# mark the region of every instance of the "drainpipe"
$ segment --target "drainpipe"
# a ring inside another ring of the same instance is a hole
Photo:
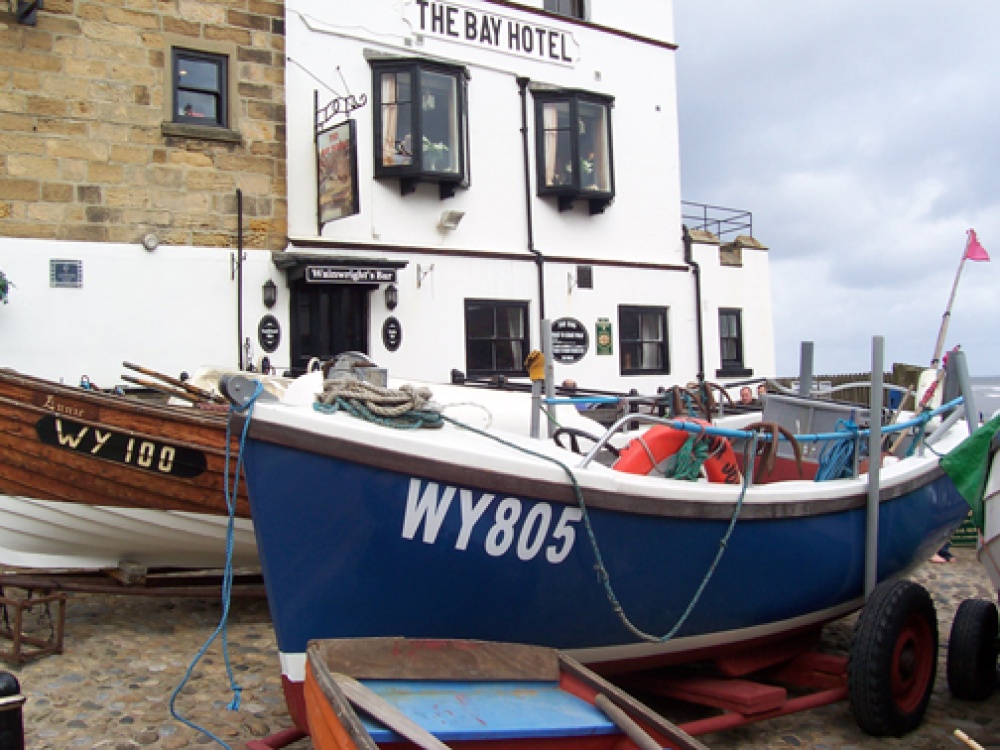
[[[518,77],[517,81],[521,102],[521,113],[522,119],[521,128],[524,170],[528,250],[535,255],[538,278],[539,300],[539,320],[545,320],[544,265],[544,256],[534,247],[530,163],[527,96],[527,88],[531,80],[526,77]]]
[[[238,366],[240,371],[244,370],[243,325],[243,221],[243,198],[241,189],[236,189],[238,233],[237,238],[237,263],[238,305],[237,314],[238,336]]]
[[[697,349],[697,361],[698,365],[697,378],[699,383],[703,383],[705,378],[704,367],[704,357],[702,311],[700,266],[693,260],[692,247],[692,240],[687,226],[683,225],[684,260],[691,267],[695,283],[695,306]]]

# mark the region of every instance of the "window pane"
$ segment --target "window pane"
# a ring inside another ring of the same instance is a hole
[[[178,114],[186,117],[207,118],[214,120],[219,120],[218,103],[218,97],[213,95],[184,91],[177,91]]]
[[[583,0],[545,0],[544,7],[546,11],[577,18],[583,18]]]
[[[607,106],[590,102],[579,102],[579,123],[580,183],[581,189],[607,192],[611,190],[608,129],[607,124],[608,110]]]
[[[467,342],[467,368],[470,374],[478,372],[491,372],[495,370],[493,359],[493,342],[486,340],[471,340]]]
[[[466,315],[466,322],[467,334],[469,338],[477,339],[484,338],[494,338],[496,331],[494,322],[495,320],[493,308],[481,305],[471,305],[467,308]]]
[[[572,149],[570,125],[570,106],[568,102],[546,102],[543,106],[543,126],[544,132],[543,141],[545,174],[545,186],[571,185],[573,181]]]
[[[520,308],[513,308],[509,307],[498,311],[498,337],[519,338],[523,337],[524,333],[524,327],[523,310]]]
[[[423,127],[422,149],[424,170],[435,172],[457,173],[458,169],[459,128],[457,82],[456,76],[424,71],[421,76],[421,108]]]
[[[658,370],[662,368],[662,346],[657,343],[647,343],[642,345],[642,357],[641,368]]]
[[[217,63],[209,61],[195,60],[182,57],[179,62],[179,77],[178,86],[189,89],[198,89],[204,91],[217,91],[219,87],[219,68]]]
[[[381,77],[380,86],[382,107],[381,111],[382,125],[382,157],[384,165],[408,165],[412,163],[412,129],[410,109],[410,77],[408,73],[384,73]]]

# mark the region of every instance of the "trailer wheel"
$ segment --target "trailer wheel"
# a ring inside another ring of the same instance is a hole
[[[971,599],[961,602],[952,624],[947,655],[947,675],[949,690],[955,698],[978,701],[984,700],[992,694],[997,682],[998,638],[998,614],[996,606],[990,601],[979,599]]]
[[[924,586],[905,580],[886,581],[876,587],[860,614],[852,639],[848,669],[848,696],[852,713],[860,728],[872,736],[888,736],[899,737],[916,728],[922,720],[932,693],[936,670],[938,635],[936,612],[932,599]]]

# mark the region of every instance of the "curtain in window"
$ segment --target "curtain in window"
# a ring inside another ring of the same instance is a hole
[[[558,140],[559,133],[558,131],[559,103],[544,103],[543,108],[545,175],[545,186],[551,186],[555,184],[555,178],[557,162]]]
[[[397,95],[397,86],[395,74],[383,74],[381,78],[381,86],[383,141],[383,164],[389,166],[396,163],[397,145],[398,112]]]

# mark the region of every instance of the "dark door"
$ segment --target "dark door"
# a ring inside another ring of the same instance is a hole
[[[327,284],[310,284],[300,281],[291,287],[291,365],[294,373],[303,373],[313,356],[325,361],[342,352],[351,351],[368,353],[369,294],[375,285]]]

